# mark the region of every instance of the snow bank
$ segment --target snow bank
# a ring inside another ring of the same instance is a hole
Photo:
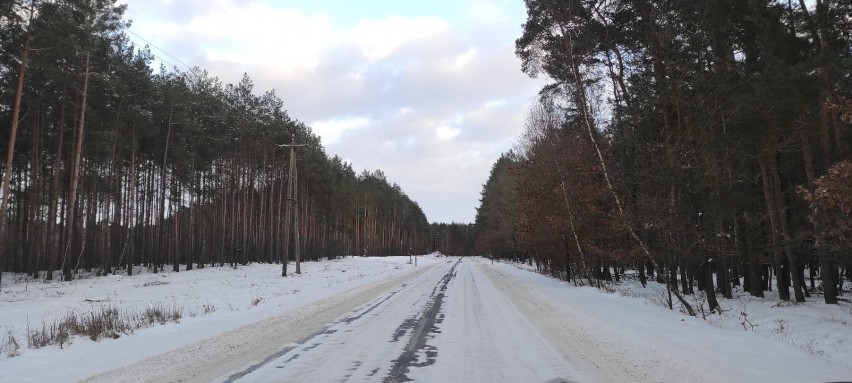
[[[653,370],[654,366],[648,361],[669,360],[676,364],[688,364],[692,370],[707,372],[706,378],[721,381],[830,381],[852,380],[852,306],[847,302],[837,305],[824,305],[815,297],[803,304],[778,303],[777,297],[767,294],[767,298],[755,298],[738,290],[733,300],[719,299],[725,311],[721,314],[707,313],[706,321],[664,308],[666,287],[652,282],[645,289],[635,280],[612,285],[610,291],[587,287],[575,287],[568,283],[534,273],[527,265],[498,263],[491,267],[506,277],[518,280],[571,316],[577,326],[583,326],[636,355],[638,362]]]

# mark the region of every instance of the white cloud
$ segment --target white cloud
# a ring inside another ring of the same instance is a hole
[[[439,126],[436,130],[436,135],[439,140],[450,140],[458,136],[461,132],[461,130],[445,125]]]
[[[451,67],[456,70],[460,70],[466,67],[470,63],[474,60],[478,52],[476,48],[471,48],[459,55],[457,55]]]
[[[429,38],[449,30],[449,24],[443,19],[435,17],[413,18],[395,17],[382,20],[365,20],[358,23],[346,33],[345,40],[357,47],[365,58],[371,61],[378,61],[387,57],[400,48],[415,41]]]
[[[322,138],[323,145],[332,145],[337,143],[343,133],[350,130],[363,128],[369,125],[370,120],[364,117],[346,117],[348,118],[326,120],[322,121],[317,121],[311,124],[310,125],[313,131]]]
[[[391,182],[397,182],[410,197],[419,202],[430,221],[472,222],[481,188],[495,159],[507,149],[521,128],[528,106],[543,82],[529,79],[520,70],[520,63],[514,55],[514,42],[521,30],[523,0],[466,0],[444,3],[453,10],[440,10],[438,5],[427,15],[379,17],[357,20],[314,5],[312,12],[295,9],[299,2],[288,1],[289,10],[281,7],[284,2],[253,0],[172,0],[170,5],[151,6],[147,0],[128,0],[133,8],[147,8],[148,12],[131,18],[142,21],[132,29],[190,65],[200,65],[226,82],[235,82],[247,71],[259,93],[274,88],[292,117],[308,122],[330,154],[338,155],[352,163],[355,169],[383,169]]]
[[[285,70],[293,71],[317,68],[323,55],[335,45],[336,36],[329,16],[321,13],[308,15],[297,10],[275,8],[259,2],[243,3],[225,0],[219,0],[215,6],[206,8],[207,12],[195,15],[187,22],[179,24],[172,22],[156,22],[146,25],[140,33],[166,40],[180,40],[191,41],[193,45],[203,47],[204,60],[251,63],[263,63]]]
[[[485,103],[482,108],[486,109],[490,109],[505,106],[508,104],[507,100],[503,99],[498,99],[494,100],[490,100]]]

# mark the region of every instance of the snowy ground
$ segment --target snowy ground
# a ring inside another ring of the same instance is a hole
[[[807,298],[805,303],[786,302],[779,301],[776,291],[765,292],[765,298],[752,297],[749,293],[742,291],[741,286],[734,286],[733,299],[725,299],[720,295],[716,295],[723,312],[710,313],[706,309],[706,301],[702,291],[696,291],[695,295],[685,297],[707,324],[722,329],[735,332],[753,332],[800,348],[803,352],[829,360],[852,365],[852,302],[842,301],[836,305],[825,305],[821,295],[814,295]],[[665,285],[650,281],[646,288],[642,287],[637,277],[629,275],[625,280],[605,286],[604,290],[621,296],[641,299],[645,304],[667,308]],[[535,267],[525,264],[513,263],[514,268],[534,271]],[[845,289],[847,296],[852,288],[852,283],[847,283]],[[674,307],[679,310],[680,304],[675,300]],[[596,289],[590,289],[599,293],[605,293]],[[567,287],[568,283],[560,283]]]
[[[359,258],[303,264],[304,275],[283,279],[275,266],[266,265],[128,277],[118,276],[65,283],[22,282],[5,284],[0,295],[0,324],[16,335],[26,331],[26,322],[50,321],[68,310],[85,310],[96,304],[119,304],[129,308],[162,301],[185,310],[180,322],[137,330],[134,334],[96,342],[79,337],[64,349],[52,346],[37,350],[27,349],[24,335],[19,357],[0,356],[0,381],[166,382],[373,381],[545,381],[556,377],[575,382],[785,382],[852,381],[852,360],[849,356],[851,306],[845,304],[827,309],[820,303],[778,307],[772,299],[723,301],[727,313],[702,320],[660,307],[660,290],[653,284],[645,290],[625,282],[612,293],[588,287],[576,287],[511,264],[493,263],[480,258],[450,258],[421,256],[419,268],[406,264],[407,258]],[[752,326],[746,331],[740,323],[738,311],[745,311]],[[216,311],[203,314],[212,305]]]
[[[687,381],[767,381],[852,381],[852,304],[826,305],[816,296],[801,304],[779,303],[776,295],[768,292],[766,298],[755,298],[741,291],[736,291],[733,300],[719,299],[724,312],[720,314],[706,313],[706,320],[689,317],[682,313],[668,310],[665,305],[665,286],[652,282],[644,289],[638,281],[627,280],[609,287],[610,292],[590,287],[575,287],[565,282],[534,273],[529,265],[498,263],[493,268],[503,276],[510,276],[533,290],[528,296],[546,297],[549,305],[558,306],[559,315],[576,318],[574,329],[581,329],[584,325],[597,330],[599,334],[608,334],[614,351],[621,350],[646,361],[637,365],[637,375],[630,380],[638,381],[641,376],[654,376],[654,368],[666,369],[673,365],[687,365],[701,376],[683,377]],[[690,298],[695,308],[703,297],[697,296]],[[676,370],[666,381],[676,381]]]
[[[822,295],[814,295],[806,299],[805,303],[781,302],[775,292],[765,292],[765,298],[755,298],[737,286],[733,292],[733,299],[729,300],[716,295],[723,312],[698,314],[707,319],[707,323],[718,328],[738,332],[744,331],[753,332],[798,347],[804,352],[824,358],[830,361],[852,364],[852,302],[842,301],[836,305],[825,305]],[[616,287],[616,292],[624,296],[641,297],[664,306],[665,285],[651,282],[645,290],[637,280],[630,280]],[[703,293],[699,292],[688,299],[694,308],[707,307]],[[846,300],[851,285],[847,284]]]
[[[408,265],[408,257],[367,258],[356,257],[327,261],[302,263],[302,275],[295,275],[291,264],[289,278],[282,278],[280,265],[254,264],[235,268],[207,268],[188,272],[151,274],[146,272],[130,277],[118,275],[80,279],[69,282],[54,282],[33,281],[18,275],[4,273],[0,295],[0,339],[3,343],[0,352],[0,382],[76,381],[98,373],[134,363],[284,313],[297,311],[314,303],[355,289],[368,287],[416,271],[414,265]],[[61,349],[58,345],[35,349],[28,348],[26,330],[50,326],[70,313],[81,316],[107,306],[116,308],[123,312],[136,312],[154,306],[181,310],[182,317],[179,322],[139,329],[130,334],[121,334],[119,339],[105,339],[95,342],[85,337],[75,337]],[[435,257],[418,257],[419,270],[442,260]],[[15,357],[9,357],[8,335],[12,335],[20,347]]]

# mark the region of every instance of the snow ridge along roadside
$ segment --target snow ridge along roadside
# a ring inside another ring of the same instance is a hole
[[[852,369],[841,363],[834,363],[807,353],[795,346],[751,332],[736,332],[713,327],[699,318],[684,317],[678,313],[647,303],[640,299],[609,294],[590,287],[574,287],[561,281],[502,263],[490,265],[477,258],[477,264],[542,333],[547,334],[552,345],[575,365],[586,378],[579,381],[682,382],[811,382],[852,381]]]

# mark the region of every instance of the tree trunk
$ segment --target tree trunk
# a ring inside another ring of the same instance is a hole
[[[823,286],[824,301],[828,304],[838,304],[837,291],[833,276],[833,267],[836,267],[833,263],[826,248],[823,230],[820,224],[816,221],[812,221],[812,226],[814,234],[814,242],[821,271],[821,279]],[[813,155],[807,133],[804,127],[799,127],[800,139],[808,184],[808,189],[813,191],[815,178]],[[811,287],[814,288],[814,269],[811,263],[810,272]]]
[[[65,242],[66,240],[65,248],[63,252],[63,276],[65,281],[70,281],[72,278],[69,254],[76,224],[75,209],[79,181],[81,154],[84,140],[85,116],[89,74],[89,55],[87,52],[85,60],[83,72],[83,83],[79,107],[79,112],[78,125],[75,135],[75,142],[71,166],[71,175],[68,200],[66,209],[67,217],[65,224],[66,231]]]
[[[720,307],[716,298],[715,291],[713,283],[712,266],[712,262],[705,262],[702,266],[703,284],[703,288],[706,298],[708,305],[708,310],[713,311],[720,309]]]
[[[165,138],[165,142],[163,150],[163,158],[161,167],[159,189],[159,215],[158,224],[159,230],[158,239],[159,249],[154,254],[154,273],[158,272],[160,261],[160,252],[165,256],[166,261],[169,259],[170,251],[167,241],[168,230],[165,221],[166,180],[167,170],[168,149],[169,147],[173,113],[173,106],[169,112],[167,124],[167,133]]]
[[[768,157],[774,158],[775,154],[774,149],[761,155],[759,161],[762,178],[763,188],[763,192],[765,199],[767,215],[769,216],[770,229],[768,234],[773,253],[776,271],[776,282],[780,300],[790,300],[790,296],[788,286],[786,283],[786,275],[788,275],[788,271],[785,266],[785,260],[780,253],[779,234],[780,232],[776,205],[777,200],[774,195],[775,190],[772,185],[774,181],[770,180],[771,175],[768,162],[772,160]]]
[[[565,281],[571,281],[571,275],[570,252],[570,243],[567,234],[563,233],[564,251],[564,261]],[[644,286],[644,273],[642,273],[641,277],[643,280],[643,288]]]
[[[128,186],[131,190],[129,192],[128,210],[127,219],[127,235],[123,249],[127,250],[127,258],[126,262],[127,268],[127,275],[132,277],[135,258],[135,250],[136,246],[127,246],[131,238],[131,227],[130,223],[132,218],[132,213],[131,209],[137,208],[138,198],[137,198],[139,186],[136,180],[137,168],[137,149],[136,145],[137,141],[136,126],[134,122],[131,129],[132,138],[132,144],[130,170]],[[133,231],[138,232],[142,227],[141,223],[137,221]]]
[[[6,224],[6,216],[10,194],[10,186],[14,153],[17,133],[19,122],[21,101],[29,51],[29,38],[30,40],[29,27],[27,29],[22,50],[21,62],[19,66],[18,78],[13,106],[7,153],[5,167],[2,184],[2,202],[0,202],[0,280],[2,280],[2,273],[5,269],[5,265],[4,256],[5,252]],[[32,20],[33,8],[31,4],[29,15]]]
[[[780,235],[788,266],[795,298],[796,302],[806,302],[803,293],[804,288],[797,259],[791,245],[792,239],[790,235],[785,211],[784,207],[785,205],[782,192],[780,177],[777,164],[777,158],[773,154],[769,159],[769,169],[773,182],[772,186],[774,189],[772,194],[775,198],[775,210],[777,219],[779,223]]]

